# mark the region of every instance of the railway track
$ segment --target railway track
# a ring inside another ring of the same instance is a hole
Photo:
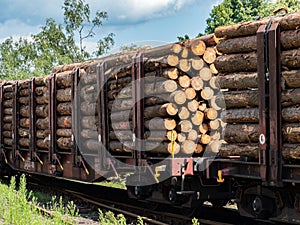
[[[144,224],[169,225],[192,224],[192,220],[195,216],[202,225],[231,225],[235,224],[239,225],[264,224],[276,224],[275,222],[267,221],[255,221],[241,217],[235,210],[229,210],[221,208],[219,209],[214,209],[210,207],[202,207],[192,216],[187,216],[180,214],[182,213],[179,208],[174,208],[168,205],[152,205],[147,202],[138,202],[128,198],[126,190],[106,187],[90,184],[65,180],[66,179],[55,179],[55,189],[56,191],[68,196],[75,202],[83,202],[80,211],[87,215],[97,212],[99,208],[105,211],[111,211],[117,214],[122,214],[130,221],[135,221],[139,217],[143,219]],[[34,179],[35,182],[39,180],[39,186],[45,184],[50,182],[54,184],[53,177],[47,180],[43,179]],[[94,221],[98,219],[97,217],[89,218]]]

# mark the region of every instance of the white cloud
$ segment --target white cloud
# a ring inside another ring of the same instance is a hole
[[[26,23],[17,19],[13,19],[9,20],[4,21],[6,22],[0,23],[0,37],[3,38],[7,37],[12,36],[15,38],[20,37],[30,36],[30,34],[37,33],[39,30],[39,26],[33,26],[29,25]]]
[[[91,9],[98,9],[103,11],[107,11],[109,16],[109,23],[117,24],[118,23],[122,24],[131,23],[136,23],[146,21],[154,18],[158,18],[170,15],[195,1],[196,0],[150,0],[146,1],[136,0],[121,0],[113,2],[113,4],[111,0],[105,0],[99,1],[91,0],[87,2],[92,6]]]

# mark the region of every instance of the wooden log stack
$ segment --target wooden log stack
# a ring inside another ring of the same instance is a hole
[[[256,32],[260,25],[268,23],[269,19],[267,19],[237,24],[229,26],[219,27],[215,30],[216,37],[221,39],[217,45],[217,51],[223,54],[217,58],[215,62],[215,66],[219,72],[218,78],[219,84],[223,91],[226,108],[226,122],[228,123],[225,133],[225,141],[228,143],[222,147],[220,153],[221,156],[237,155],[243,155],[257,158],[258,154],[258,142],[259,130],[258,126],[259,118],[258,102],[259,98],[258,89],[256,43]],[[293,13],[280,17],[276,17],[273,21],[279,22],[281,31],[281,42],[282,86],[281,100],[282,104],[282,117],[283,125],[282,129],[283,141],[283,156],[287,159],[300,159],[300,148],[299,133],[300,127],[299,123],[300,119],[300,100],[299,96],[300,88],[300,13]]]

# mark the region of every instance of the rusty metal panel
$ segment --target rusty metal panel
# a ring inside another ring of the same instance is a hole
[[[71,150],[71,151],[73,158],[73,164],[74,166],[78,165],[79,162],[78,157],[79,150],[77,141],[80,136],[81,125],[79,117],[79,113],[80,107],[78,107],[80,102],[80,90],[78,90],[79,80],[79,68],[77,68],[72,77],[71,95],[72,95],[71,101],[72,107],[72,138],[73,144]]]
[[[0,120],[3,121],[3,98],[4,86],[6,82],[5,81],[1,84],[0,89]],[[1,149],[5,148],[4,147],[4,142],[3,131],[3,127],[2,125],[4,124],[2,124],[0,130],[0,141]]]
[[[135,165],[140,167],[142,156],[142,152],[144,149],[143,142],[142,141],[144,137],[144,113],[143,115],[144,109],[144,84],[143,79],[144,75],[143,60],[143,52],[139,52],[133,57],[132,62],[132,93],[133,107],[132,114],[133,112],[132,121],[132,128],[134,147],[133,152],[134,150]]]
[[[102,143],[100,148],[98,152],[98,156],[100,160],[100,164],[101,170],[105,170],[108,165],[107,164],[107,152],[105,152],[109,150],[109,128],[108,107],[108,99],[107,95],[108,91],[107,84],[105,77],[106,64],[105,62],[101,62],[101,63],[97,65],[97,86],[99,90],[98,91],[98,103],[97,107],[98,111],[98,141]]]
[[[281,160],[282,137],[281,132],[281,89],[280,52],[280,28],[278,23],[272,24],[268,33],[268,48],[269,58],[268,62],[270,78],[269,86],[269,90],[270,96],[269,103],[270,135],[269,166],[270,164],[270,178],[269,185],[281,185]]]
[[[49,84],[50,86],[48,90],[49,92],[49,121],[50,137],[49,135],[50,141],[49,150],[50,156],[50,160],[52,163],[54,159],[55,161],[56,155],[55,156],[56,150],[56,121],[57,117],[56,112],[57,103],[56,98],[56,74],[54,74],[50,77]]]
[[[18,81],[15,81],[14,86],[13,106],[13,122],[12,120],[13,126],[13,130],[12,134],[13,144],[12,148],[13,150],[13,156],[15,160],[19,154],[20,157],[19,148],[19,143],[18,145],[19,139],[18,131],[19,119],[19,111],[18,94]]]
[[[29,136],[30,142],[29,151],[30,149],[30,157],[32,161],[34,154],[35,151],[36,153],[36,109],[36,105],[35,86],[35,78],[32,78],[29,82],[29,88],[28,86],[30,98],[29,104],[30,110],[30,126],[29,130],[30,134]]]
[[[260,98],[259,99],[259,122],[260,136],[259,151],[259,155],[260,173],[262,181],[267,181],[267,139],[266,141],[268,135],[267,130],[267,117],[268,111],[267,107],[268,95],[268,91],[266,85],[267,80],[266,73],[266,68],[265,61],[266,63],[265,44],[265,33],[267,26],[262,24],[259,28],[257,32],[257,61],[258,83],[258,89]]]

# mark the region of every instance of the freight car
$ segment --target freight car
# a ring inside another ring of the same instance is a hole
[[[129,195],[134,198],[192,208],[196,207],[207,200],[212,202],[214,207],[222,206],[228,200],[236,197],[240,213],[247,217],[272,218],[287,222],[300,223],[300,167],[299,163],[300,155],[300,109],[300,71],[300,12],[251,22],[216,28],[215,34],[155,48],[117,54],[85,62],[54,67],[52,75],[19,81],[2,81],[0,88],[0,163],[1,173],[5,174],[9,170],[87,181],[100,181],[106,178],[126,174]]]

